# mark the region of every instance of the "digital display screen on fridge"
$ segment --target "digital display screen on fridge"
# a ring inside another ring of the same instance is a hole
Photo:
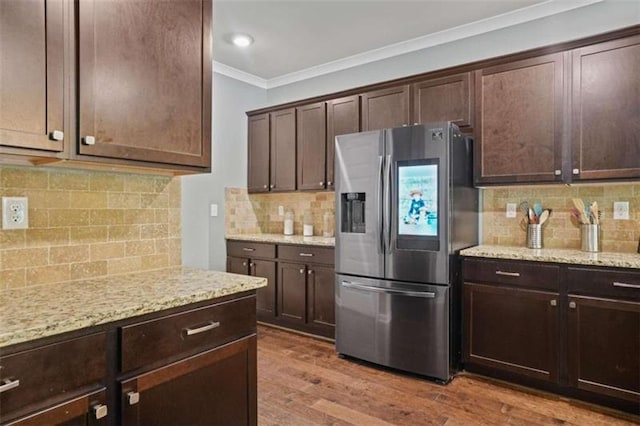
[[[398,162],[398,235],[405,235],[431,237],[438,237],[438,167],[437,160],[419,160],[415,161]]]

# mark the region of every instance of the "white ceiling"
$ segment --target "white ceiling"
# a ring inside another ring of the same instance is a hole
[[[213,42],[215,70],[266,88],[273,87],[334,71],[513,25],[594,3],[602,0],[335,0],[214,0]],[[254,37],[255,43],[248,48],[240,49],[229,43],[229,35],[235,32],[247,33]]]

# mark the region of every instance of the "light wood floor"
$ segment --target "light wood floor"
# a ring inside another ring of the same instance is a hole
[[[339,358],[335,353],[333,344],[269,327],[258,326],[258,407],[259,425],[364,425],[368,426],[387,425],[492,425],[500,424],[527,425],[563,424],[568,425],[637,425],[639,420],[628,421],[570,403],[557,397],[525,392],[466,375],[459,376],[446,386]]]

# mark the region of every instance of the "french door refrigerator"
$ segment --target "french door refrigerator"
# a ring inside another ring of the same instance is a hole
[[[452,326],[460,330],[450,303],[460,289],[458,251],[478,243],[478,191],[473,188],[472,141],[462,135],[457,127],[450,123],[435,123],[338,136],[336,140],[335,172],[336,176],[336,351],[341,354],[422,375],[446,382],[450,379],[452,355],[458,350],[451,332]]]

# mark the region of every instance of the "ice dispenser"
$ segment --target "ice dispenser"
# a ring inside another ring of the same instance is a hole
[[[341,193],[341,231],[344,233],[365,233],[365,193],[353,192]]]

